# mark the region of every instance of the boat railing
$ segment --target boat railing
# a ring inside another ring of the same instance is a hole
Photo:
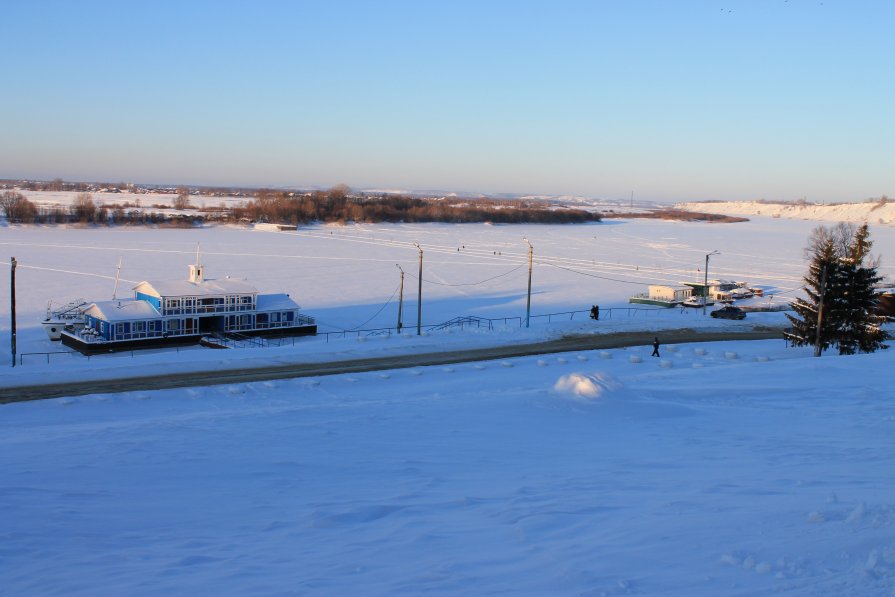
[[[50,306],[48,306],[47,313],[47,319],[56,318],[62,320],[70,320],[79,319],[83,314],[83,309],[81,308],[90,304],[84,298],[79,298],[54,309]]]

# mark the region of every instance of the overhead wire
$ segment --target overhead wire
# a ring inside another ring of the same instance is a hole
[[[376,313],[363,323],[344,331],[355,331],[361,328],[377,317],[385,308],[387,306],[391,303],[394,296],[398,293],[400,286],[397,286],[394,291],[387,301],[382,305]]]
[[[508,271],[478,282],[464,283],[458,283],[454,284],[441,282],[423,278],[423,282],[442,286],[451,287],[476,286],[508,275],[526,266],[524,263]],[[418,279],[418,276],[413,275],[410,271],[405,274],[411,278]]]

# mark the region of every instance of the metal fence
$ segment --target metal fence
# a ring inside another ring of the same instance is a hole
[[[629,317],[634,317],[639,314],[647,316],[651,313],[668,312],[668,307],[623,307],[619,308],[600,308],[599,313],[600,319],[612,319],[613,315],[617,318],[623,316]],[[580,319],[590,319],[590,310],[577,310],[571,311],[534,315],[530,315],[530,320],[547,318],[548,324],[554,320],[574,320],[576,316]],[[686,308],[681,306],[680,310],[682,313],[690,311]]]
[[[80,353],[73,351],[69,351],[65,352],[61,351],[57,351],[53,352],[39,352],[19,353],[19,366],[23,365],[25,361],[25,357],[44,357],[48,365],[51,361],[51,357],[54,358],[59,355],[66,355],[71,356],[80,355]],[[29,359],[33,361],[34,359]]]
[[[396,327],[372,328],[319,332],[314,336],[290,336],[271,338],[261,338],[241,335],[229,342],[230,346],[241,348],[250,347],[268,347],[295,346],[296,340],[305,341],[322,338],[327,342],[331,339],[338,339],[372,337],[388,337],[415,332],[415,326],[403,326],[400,330]],[[421,326],[421,331],[428,333],[454,329],[465,329],[469,328],[493,330],[499,326],[523,327],[525,317],[482,318],[471,316],[464,316],[452,319],[446,322]],[[654,313],[666,312],[670,309],[663,307],[623,307],[619,308],[600,308],[600,319],[609,319],[623,317],[649,316]],[[554,321],[568,321],[590,319],[590,310],[575,310],[534,315],[530,315],[530,321],[546,319],[548,324]],[[48,364],[59,355],[80,356],[80,352],[72,351],[67,352],[58,351],[54,352],[38,352],[20,353],[19,364],[24,365],[26,356],[32,361],[41,356]],[[138,351],[130,350],[111,353],[120,356],[125,356],[129,353],[133,358]],[[176,349],[179,353],[181,347],[173,346],[164,350]],[[681,308],[681,312],[690,312],[688,308]],[[86,355],[89,360],[91,355]]]

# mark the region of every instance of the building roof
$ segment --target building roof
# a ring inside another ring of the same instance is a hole
[[[133,287],[135,291],[160,297],[205,296],[220,296],[238,294],[257,294],[259,290],[244,280],[225,278],[223,279],[209,279],[198,282],[192,282],[188,280],[176,280],[144,281]]]
[[[260,312],[267,311],[280,311],[296,309],[300,308],[298,304],[286,294],[265,294],[257,296],[256,305],[256,310]]]
[[[160,318],[161,314],[148,302],[143,300],[129,299],[120,299],[122,300],[104,301],[96,302],[90,305],[84,314],[112,323],[123,321],[144,320]]]

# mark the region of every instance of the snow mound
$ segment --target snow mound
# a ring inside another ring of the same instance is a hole
[[[621,386],[616,380],[607,374],[599,372],[594,374],[574,373],[568,374],[563,376],[558,379],[554,386],[554,390],[558,393],[571,396],[577,399],[593,400],[603,397],[609,391],[616,390]]]

